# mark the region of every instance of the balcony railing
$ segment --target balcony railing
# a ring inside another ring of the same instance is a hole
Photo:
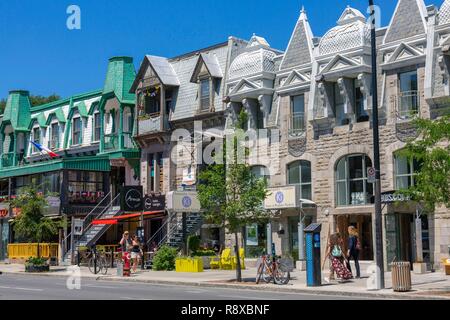
[[[3,154],[1,159],[2,161],[2,166],[5,167],[10,167],[14,165],[14,158],[15,154],[11,152],[9,153],[5,153]]]
[[[55,150],[59,149],[59,139],[52,139],[49,144],[50,145],[50,149]]]
[[[140,116],[139,120],[138,129],[138,135],[143,135],[161,132],[161,117],[160,113],[156,113],[158,114],[153,114]],[[163,120],[163,130],[168,128],[168,116],[166,115]]]
[[[106,134],[105,137],[104,149],[107,151],[113,150],[117,150],[119,147],[119,139],[118,134]]]
[[[415,91],[409,91],[401,92],[398,97],[397,102],[397,106],[396,110],[397,118],[401,120],[407,120],[412,118],[418,115],[420,110],[420,95],[419,91],[413,90]]]
[[[294,136],[299,136],[303,135],[306,130],[305,118],[305,114],[302,112],[298,112],[292,114],[289,120],[289,135]]]

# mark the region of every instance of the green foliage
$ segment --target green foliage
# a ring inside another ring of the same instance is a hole
[[[416,159],[421,165],[420,169],[415,179],[415,185],[408,190],[402,190],[401,192],[408,194],[415,200],[424,203],[428,211],[433,211],[437,205],[444,205],[450,208],[450,116],[446,116],[436,120],[422,119],[415,120],[415,124],[418,128],[419,134],[419,138],[408,143],[406,149],[399,154],[407,157]]]
[[[204,256],[215,256],[216,254],[214,250],[198,250],[191,255],[201,257]]]
[[[43,266],[47,264],[47,259],[38,257],[30,257],[25,263],[26,265]]]
[[[174,248],[164,245],[157,251],[153,259],[153,270],[160,271],[171,271],[175,269],[175,260],[177,256],[177,250]]]
[[[35,96],[34,95],[30,95],[30,102],[32,106],[37,106],[56,101],[61,99],[60,95],[53,94],[47,97],[39,95]],[[1,99],[0,102],[0,115],[3,114],[7,101],[6,99]]]
[[[59,95],[53,94],[47,97],[39,95],[35,96],[34,95],[30,95],[30,101],[32,106],[37,106],[45,104],[56,101],[61,99],[61,97]]]
[[[188,244],[188,248],[194,253],[198,251],[200,246],[200,242],[201,240],[199,236],[195,235],[190,235],[187,240]]]
[[[26,241],[31,243],[35,242],[39,243],[45,241],[51,241],[53,237],[57,235],[60,224],[44,216],[43,214],[44,208],[48,205],[43,195],[39,194],[34,187],[27,187],[22,189],[17,198],[12,201],[12,206],[21,209],[21,214],[13,221],[13,227],[18,237],[22,238]]]

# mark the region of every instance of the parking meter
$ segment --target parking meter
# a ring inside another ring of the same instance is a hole
[[[304,229],[306,241],[306,262],[307,282],[307,286],[312,287],[317,286],[321,286],[321,245],[320,240],[321,224],[313,223]]]

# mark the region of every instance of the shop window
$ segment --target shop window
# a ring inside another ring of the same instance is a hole
[[[372,167],[372,163],[369,157],[365,155],[351,155],[343,158],[339,161],[336,167],[336,202],[338,206],[359,205],[365,205],[373,202],[373,184],[367,183],[367,168]]]
[[[395,186],[396,190],[407,189],[415,185],[415,177],[420,169],[420,164],[417,160],[403,156],[398,154],[394,156],[395,168]]]
[[[78,204],[87,204],[98,203],[99,200],[104,197],[103,176],[103,172],[79,171],[69,171],[68,176],[68,183],[69,203]]]
[[[311,167],[311,163],[305,160],[302,160],[289,164],[287,169],[288,173],[288,185],[300,185],[300,195],[301,199],[305,199],[312,200],[312,186]]]

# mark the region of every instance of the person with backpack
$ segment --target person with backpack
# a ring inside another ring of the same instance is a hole
[[[349,263],[351,259],[352,257],[355,263],[356,273],[356,278],[359,279],[360,275],[359,254],[361,250],[361,246],[359,238],[358,230],[353,226],[349,226],[348,229],[349,238],[348,241],[348,248],[347,255],[348,259]],[[350,262],[349,264],[348,262],[348,267],[351,272]]]
[[[352,278],[352,273],[347,267],[345,263],[347,261],[342,250],[342,236],[338,233],[334,233],[336,234],[331,235],[328,247],[326,253],[326,257],[330,258],[330,266],[331,264],[330,273],[330,278],[324,278],[325,282],[329,283],[334,271],[338,277],[342,280],[348,280]]]

